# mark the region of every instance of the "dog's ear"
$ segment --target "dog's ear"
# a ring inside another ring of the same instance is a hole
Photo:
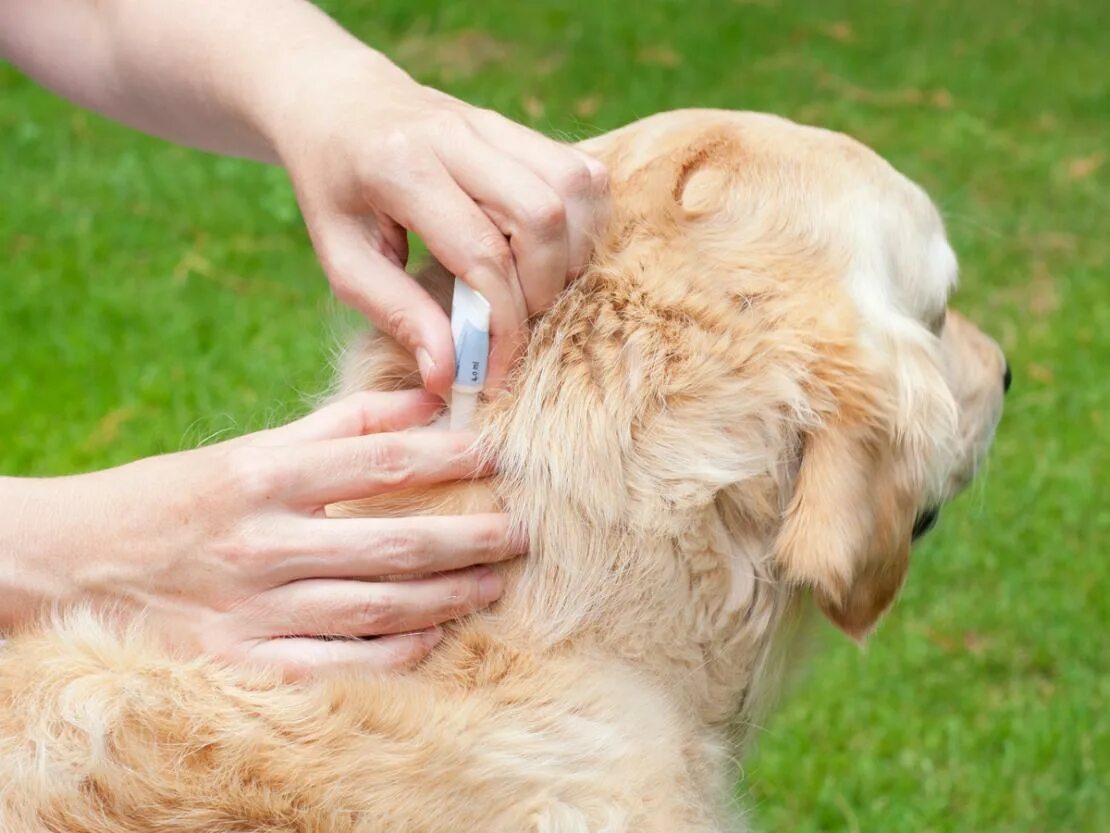
[[[835,625],[855,639],[863,639],[892,602],[902,584],[908,568],[916,498],[893,438],[874,424],[848,424],[831,422],[808,433],[802,440],[802,455],[793,493],[776,543],[775,556],[784,580],[811,587],[818,606]]]

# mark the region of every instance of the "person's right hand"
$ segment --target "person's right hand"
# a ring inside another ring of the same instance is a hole
[[[486,606],[501,594],[501,578],[484,564],[521,554],[523,542],[511,540],[504,515],[402,518],[329,518],[325,505],[409,487],[480,475],[470,435],[444,432],[393,432],[429,421],[443,403],[423,391],[355,394],[290,424],[199,449],[147,459],[103,472],[46,480],[2,480],[0,492],[10,510],[0,510],[0,550],[11,550],[10,541],[21,542],[27,555],[12,573],[25,576],[24,598],[33,587],[41,609],[50,604],[90,603],[96,608],[141,612],[177,648],[231,660],[279,666],[293,677],[323,667],[352,664],[391,668],[416,663],[439,640],[439,624]],[[373,580],[394,573],[432,577],[386,582]],[[378,637],[374,639],[322,639],[318,637]]]

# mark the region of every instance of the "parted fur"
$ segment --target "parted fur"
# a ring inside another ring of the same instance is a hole
[[[433,833],[524,831],[535,833],[722,831],[742,824],[730,798],[735,758],[792,650],[791,636],[813,597],[831,621],[856,638],[866,634],[893,599],[907,571],[913,518],[964,486],[985,452],[1000,412],[1002,359],[992,342],[955,314],[939,329],[955,268],[939,219],[925,195],[864,147],[846,137],[755,114],[685,111],[659,115],[582,144],[611,168],[614,208],[588,269],[533,326],[531,340],[506,389],[479,410],[481,442],[500,469],[495,480],[413,491],[332,508],[336,514],[403,514],[507,509],[532,542],[529,556],[504,568],[507,592],[496,608],[451,627],[441,647],[415,672],[397,677],[350,675],[287,686],[271,675],[169,656],[137,622],[121,631],[78,613],[13,639],[0,653],[0,829],[14,833],[135,831]],[[410,358],[381,335],[368,335],[347,351],[340,390],[409,388],[419,380]],[[421,278],[442,299],[450,278],[434,265]]]

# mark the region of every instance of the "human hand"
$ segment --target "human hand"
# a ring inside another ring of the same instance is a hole
[[[286,91],[286,104],[272,120],[273,144],[290,174],[314,245],[337,297],[365,314],[415,355],[426,387],[437,394],[448,390],[454,375],[453,347],[448,321],[441,309],[403,270],[408,254],[406,229],[417,232],[444,267],[483,294],[492,306],[489,386],[498,387],[523,341],[526,318],[545,308],[584,266],[608,206],[607,174],[601,163],[570,146],[552,141],[491,111],[476,108],[417,83],[369,49],[347,66],[336,60],[299,73],[300,82]]]
[[[328,518],[323,511],[326,504],[480,474],[470,435],[442,432],[392,433],[429,420],[443,403],[424,391],[355,394],[290,424],[196,450],[146,459],[119,468],[73,477],[37,480],[0,479],[0,496],[14,514],[0,518],[0,557],[21,550],[29,555],[8,574],[25,577],[23,591],[36,593],[38,605],[87,603],[99,609],[142,613],[176,648],[235,661],[279,666],[293,677],[324,667],[354,664],[390,669],[416,663],[439,641],[438,624],[484,607],[501,595],[500,577],[483,564],[507,559],[522,552],[521,542],[511,540],[504,515],[403,518]],[[372,579],[395,574],[433,574],[426,578],[381,583]],[[379,638],[367,640],[313,638],[322,636]]]
[[[482,293],[492,305],[489,385],[498,386],[523,340],[526,318],[545,308],[584,265],[607,212],[607,175],[600,161],[498,115],[423,86],[347,32],[306,0],[164,0],[158,3],[42,1],[0,4],[0,51],[50,87],[89,108],[161,136],[211,150],[283,163],[289,172],[315,248],[337,296],[366,315],[416,356],[427,389],[445,394],[455,373],[449,324],[441,309],[403,270],[408,254],[406,229],[418,233],[444,267]]]

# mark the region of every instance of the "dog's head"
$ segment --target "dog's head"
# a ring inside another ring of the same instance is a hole
[[[863,637],[890,604],[906,576],[912,543],[934,523],[941,506],[969,482],[991,442],[1010,374],[998,345],[946,305],[958,268],[937,211],[925,193],[866,147],[845,136],[763,115],[709,111],[684,111],[652,117],[583,144],[611,167],[617,226],[601,244],[601,259],[627,257],[616,250],[661,243],[667,254],[655,254],[660,282],[684,273],[685,290],[729,298],[735,309],[716,312],[735,339],[752,341],[747,366],[770,378],[777,361],[759,358],[780,349],[778,386],[798,386],[777,396],[777,406],[795,429],[786,440],[772,550],[778,572],[785,580],[812,588],[819,606],[836,625],[854,637]]]

